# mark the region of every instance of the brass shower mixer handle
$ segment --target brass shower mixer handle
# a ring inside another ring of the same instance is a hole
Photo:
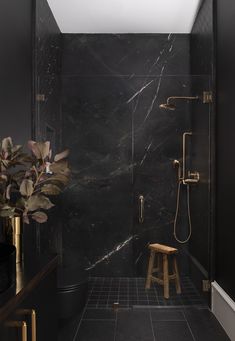
[[[184,179],[183,182],[185,184],[195,184],[199,182],[200,180],[200,176],[199,172],[195,171],[196,172],[190,172],[189,170],[188,174],[188,178]]]

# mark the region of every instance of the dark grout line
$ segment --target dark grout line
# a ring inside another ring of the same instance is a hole
[[[163,305],[144,305],[135,305],[131,308],[136,309],[170,309],[178,309],[176,310],[185,309],[190,309],[194,308],[199,309],[203,309],[207,310],[210,308],[200,305],[167,305],[169,306]]]
[[[153,336],[153,340],[156,341],[156,337],[154,331],[152,317],[151,311],[149,309],[149,315],[151,326]]]
[[[185,315],[184,310],[182,310],[182,312],[184,316],[189,330],[192,336],[193,340],[194,341],[196,341],[196,339],[193,333],[190,325]]]
[[[197,305],[206,306],[206,304],[191,283],[188,277],[183,277],[181,281],[183,290],[182,295],[176,295],[174,287],[171,287],[171,297],[169,300],[165,300],[163,296],[162,288],[153,285],[151,289],[146,291],[144,286],[145,282],[145,278],[97,278],[90,278],[90,287],[93,292],[88,301],[88,306],[93,307],[112,308],[114,302],[120,301],[120,306],[125,306],[142,305],[154,306],[158,305],[163,306],[187,306],[185,305],[193,306]]]
[[[113,322],[117,320],[115,318],[111,319],[103,319],[89,318],[83,318],[83,321],[103,321],[107,322],[108,321],[112,321]]]
[[[73,338],[73,341],[76,341],[76,338],[78,334],[79,329],[83,320],[83,317],[85,313],[86,307],[85,307],[82,314],[81,318],[78,325]]]
[[[117,328],[118,316],[118,312],[116,311],[115,327],[114,328],[114,341],[116,341],[116,336]]]
[[[76,338],[80,327],[83,320],[83,317],[85,313],[89,299],[89,298],[92,294],[92,290],[91,290],[88,297],[86,304],[83,311],[78,325],[73,338],[73,341],[76,341]]]

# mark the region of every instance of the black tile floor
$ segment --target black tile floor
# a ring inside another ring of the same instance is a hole
[[[205,307],[206,304],[191,281],[189,277],[182,277],[181,279],[182,295],[176,295],[174,283],[172,283],[170,287],[170,299],[166,300],[163,296],[163,288],[157,284],[153,284],[149,290],[145,290],[145,278],[110,278],[92,277],[89,282],[89,291],[87,307],[92,308],[112,308],[114,303],[118,302],[120,308],[127,308],[135,306],[185,306],[189,305]]]
[[[91,278],[89,285],[89,294],[86,306],[82,314],[76,317],[65,326],[61,326],[60,330],[59,341],[228,341],[230,340],[197,291],[188,277],[181,278],[182,291],[182,295],[176,295],[174,285],[170,289],[171,296],[169,300],[164,300],[162,288],[157,285],[152,286],[150,290],[146,291],[144,287],[145,283],[145,278]],[[113,305],[117,301],[119,304],[118,309],[114,312]]]
[[[204,308],[187,307],[189,308],[182,307],[182,309],[170,307],[166,308],[138,308],[134,309],[130,308],[124,309],[120,309],[116,312],[111,309],[100,309],[86,307],[81,320],[78,326],[74,336],[71,340],[76,341],[227,341],[231,340],[226,335],[222,328],[209,310]]]

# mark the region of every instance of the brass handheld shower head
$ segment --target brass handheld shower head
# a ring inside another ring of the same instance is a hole
[[[175,167],[179,167],[180,165],[180,161],[175,159],[173,162],[173,166]]]
[[[159,106],[161,109],[170,110],[172,111],[176,109],[176,106],[174,104],[170,103],[172,100],[198,100],[199,98],[199,96],[189,97],[191,96],[172,96],[167,98],[167,102],[159,105]]]

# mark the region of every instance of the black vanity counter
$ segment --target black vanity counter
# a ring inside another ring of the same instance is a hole
[[[58,259],[57,255],[49,255],[51,256],[36,257],[32,257],[23,263],[16,266],[16,284],[4,292],[0,294],[0,323],[6,319],[27,297],[28,295],[33,294],[35,288],[51,273],[56,270]]]

